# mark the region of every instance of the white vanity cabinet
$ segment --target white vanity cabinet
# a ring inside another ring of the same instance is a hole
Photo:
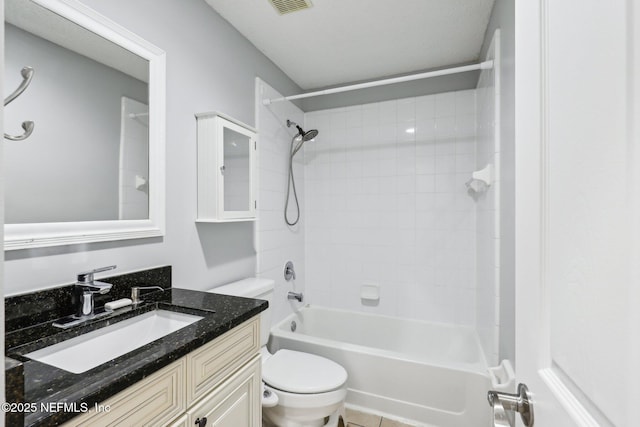
[[[156,426],[163,425],[176,427],[180,426],[261,427],[261,373],[259,317],[256,316],[212,341],[94,407],[90,411],[71,420],[64,426]]]
[[[220,113],[196,113],[198,157],[198,193],[197,222],[222,222],[256,220],[257,171],[256,153],[257,149],[257,133],[254,128]]]

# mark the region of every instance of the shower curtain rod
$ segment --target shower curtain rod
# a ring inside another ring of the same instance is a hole
[[[398,77],[345,86],[329,89],[284,97],[272,99],[264,99],[262,104],[267,105],[272,103],[319,96],[344,92],[392,84],[422,79],[477,70],[491,69],[493,66],[493,61],[489,60],[480,63],[446,69],[437,70],[433,71]]]

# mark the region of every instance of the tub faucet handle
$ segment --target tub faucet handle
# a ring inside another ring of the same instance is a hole
[[[292,261],[288,261],[285,265],[284,273],[284,277],[286,281],[290,281],[291,279],[295,280],[296,278],[296,274],[294,268],[293,262]]]

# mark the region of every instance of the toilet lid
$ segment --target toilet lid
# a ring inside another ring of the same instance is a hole
[[[282,349],[278,351],[263,364],[263,380],[271,387],[284,391],[304,394],[328,392],[340,388],[347,381],[347,372],[342,366],[326,358],[306,353]]]

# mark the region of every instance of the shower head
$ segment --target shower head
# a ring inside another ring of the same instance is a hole
[[[284,213],[285,222],[290,226],[293,226],[297,224],[300,217],[300,210],[293,171],[293,159],[296,153],[301,149],[305,142],[312,140],[320,133],[315,129],[306,132],[297,124],[287,119],[286,123],[288,127],[295,126],[299,132],[291,139],[291,145],[289,159],[289,169],[288,178],[286,199]],[[292,187],[295,201],[297,215],[295,219],[291,221],[288,216],[288,210],[290,195],[290,190]]]
[[[303,141],[308,141],[316,137],[319,133],[319,131],[315,129],[313,129],[304,133],[302,136]]]
[[[305,142],[311,140],[316,137],[319,133],[318,130],[314,129],[311,130],[306,132],[297,124],[296,123],[289,120],[287,120],[287,126],[290,127],[293,125],[297,128],[299,134],[295,136],[301,136],[302,138],[302,142]]]

